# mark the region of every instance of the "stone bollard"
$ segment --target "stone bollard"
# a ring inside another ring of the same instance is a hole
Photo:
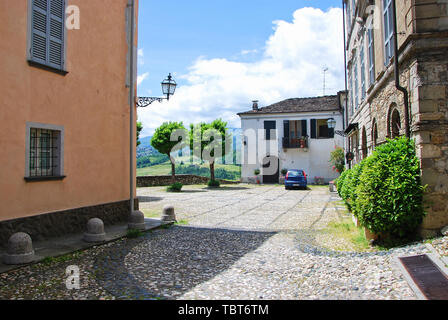
[[[93,218],[88,221],[87,226],[87,231],[84,235],[83,240],[87,242],[101,242],[105,240],[106,234],[104,230],[104,224],[102,220],[98,218]]]
[[[161,219],[162,222],[177,222],[173,206],[168,205],[163,208],[163,211]]]
[[[31,238],[28,234],[21,232],[14,234],[9,238],[7,248],[7,253],[3,257],[3,263],[10,265],[15,265],[31,263],[35,259],[34,251]]]
[[[133,211],[130,217],[130,219],[128,225],[128,229],[132,229],[143,230],[145,229],[145,225],[144,214],[140,211]]]
[[[441,229],[441,232],[443,236],[448,236],[448,226],[445,226],[445,227]]]

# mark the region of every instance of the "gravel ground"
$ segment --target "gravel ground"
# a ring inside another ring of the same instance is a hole
[[[287,191],[278,186],[247,186],[243,185],[219,190],[210,190],[197,187],[186,188],[186,192],[178,194],[164,192],[162,188],[147,188],[138,190],[142,209],[157,211],[166,204],[174,204],[178,220],[185,220],[187,225],[178,225],[165,229],[154,230],[137,239],[125,239],[76,254],[69,259],[57,259],[52,263],[32,265],[0,275],[0,299],[268,299],[417,299],[393,262],[393,257],[430,252],[422,242],[387,251],[373,252],[349,252],[332,250],[331,241],[338,242],[338,248],[345,241],[324,234],[328,223],[344,217],[343,208],[335,195],[328,192],[326,188],[315,188],[305,191]],[[80,269],[81,290],[67,290],[65,286],[65,268],[70,265],[77,265]],[[441,238],[441,244],[433,246],[447,249],[447,238]]]

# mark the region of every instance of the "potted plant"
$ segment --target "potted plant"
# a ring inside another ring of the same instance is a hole
[[[288,171],[287,169],[282,169],[281,172],[281,174],[279,178],[279,184],[283,184],[285,180],[285,177]]]
[[[255,180],[256,184],[260,184],[261,182],[260,183],[260,178],[259,176],[261,172],[260,169],[255,169],[254,172],[255,176]]]
[[[307,137],[303,136],[299,139],[299,144],[300,148],[305,148],[306,146],[306,138]]]

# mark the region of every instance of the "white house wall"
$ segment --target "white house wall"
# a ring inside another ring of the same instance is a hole
[[[247,182],[249,178],[254,176],[254,170],[258,169],[262,170],[261,160],[264,155],[260,154],[259,138],[264,140],[264,121],[276,121],[277,137],[276,142],[278,146],[280,165],[280,169],[303,169],[307,174],[309,183],[314,183],[314,177],[323,177],[326,183],[340,176],[332,170],[332,166],[330,162],[330,154],[336,146],[344,147],[344,140],[341,136],[337,135],[332,139],[308,139],[308,149],[291,148],[285,149],[282,148],[282,142],[284,134],[284,120],[307,120],[307,135],[311,137],[311,119],[324,119],[333,118],[337,121],[335,130],[343,131],[342,116],[339,112],[328,112],[324,113],[305,113],[298,115],[264,115],[242,116],[242,134],[243,138],[242,151],[242,181]],[[249,151],[249,143],[256,143],[254,150],[256,154],[251,154],[253,160],[254,158],[256,163],[248,163]],[[251,129],[255,130],[256,136],[255,142],[251,142],[248,136]],[[261,133],[261,137],[257,136]],[[246,141],[246,146],[243,142]],[[272,152],[271,155],[276,155]]]

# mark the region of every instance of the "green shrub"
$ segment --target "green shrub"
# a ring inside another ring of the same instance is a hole
[[[167,187],[167,191],[172,192],[180,192],[183,186],[181,183],[177,182],[176,182],[172,184]]]
[[[261,169],[255,169],[254,171],[254,175],[259,175],[261,171],[259,170]]]
[[[349,170],[347,170],[346,173],[343,184],[340,191],[341,198],[343,199],[347,206],[350,211],[351,209],[351,202],[350,198],[352,182],[353,174],[353,170],[351,169]]]
[[[348,198],[350,202],[352,211],[353,211],[353,213],[357,218],[357,213],[355,204],[357,200],[357,195],[356,191],[360,181],[359,179],[362,173],[363,169],[365,165],[369,160],[365,159],[364,160],[354,166],[351,170],[351,175],[350,184],[348,187]]]
[[[286,175],[288,171],[287,169],[282,169],[281,172],[282,175]]]
[[[217,180],[209,180],[208,182],[208,186],[211,187],[218,187],[220,186],[220,182]]]
[[[340,197],[342,198],[342,196],[341,191],[344,185],[345,181],[345,179],[349,171],[350,170],[344,170],[341,175],[335,180],[336,188],[337,186],[337,191]]]
[[[414,142],[404,137],[389,141],[385,144],[377,147],[376,151],[367,159],[359,179],[359,183],[355,191],[357,198],[354,204],[358,219],[361,224],[372,232],[377,233],[387,234],[393,237],[405,237],[413,234],[421,223],[425,214],[423,208],[423,196],[424,188],[421,184],[419,162],[416,156]]]

